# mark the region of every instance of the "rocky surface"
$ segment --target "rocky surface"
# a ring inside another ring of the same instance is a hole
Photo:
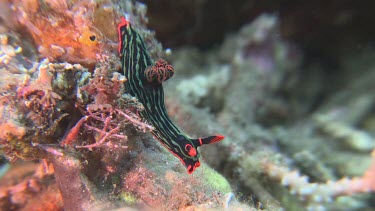
[[[371,192],[375,190],[373,149],[375,144],[373,76],[375,72],[374,53],[371,49],[355,52],[347,51],[337,54],[328,49],[317,58],[335,58],[328,61],[311,58],[311,48],[305,42],[313,37],[306,33],[298,34],[308,26],[300,26],[292,14],[270,15],[265,8],[276,8],[272,4],[255,6],[249,2],[243,5],[244,11],[238,11],[239,2],[221,16],[219,27],[211,33],[203,33],[202,29],[211,30],[215,26],[205,27],[217,17],[211,13],[203,13],[208,7],[221,8],[231,3],[212,5],[211,1],[178,2],[170,1],[144,1],[147,5],[131,1],[42,1],[21,0],[13,2],[0,1],[0,75],[0,140],[3,159],[0,174],[0,207],[15,210],[27,210],[31,207],[43,210],[152,210],[216,210],[225,209],[248,210],[255,209],[278,210],[370,209],[374,207]],[[153,58],[162,57],[171,62],[176,72],[164,85],[167,110],[175,122],[193,138],[218,133],[225,135],[225,140],[214,145],[200,147],[203,165],[190,176],[179,161],[148,133],[153,127],[136,115],[144,106],[127,94],[123,84],[126,79],[118,70],[120,66],[117,50],[117,36],[116,25],[120,17],[125,15],[143,37]],[[177,42],[180,48],[163,51],[153,32],[146,27],[148,20],[167,47]],[[348,18],[354,22],[360,17],[355,15],[364,8],[352,7],[337,26],[345,26]],[[177,17],[178,8],[187,8],[185,20],[164,17]],[[316,49],[324,50],[328,43],[315,40]],[[331,26],[336,20],[325,20],[316,26]],[[334,44],[342,49],[350,48],[338,39]],[[180,24],[185,24],[187,28],[194,26],[192,31],[181,29]],[[336,19],[342,12],[340,8],[334,15]],[[326,65],[335,60],[334,69]],[[243,13],[257,10],[244,18]],[[355,36],[367,28],[349,34]],[[145,15],[149,5],[150,16]],[[202,52],[201,47],[211,46]],[[165,13],[158,17],[158,10]],[[308,11],[305,18],[312,17]],[[323,35],[328,31],[320,30]]]

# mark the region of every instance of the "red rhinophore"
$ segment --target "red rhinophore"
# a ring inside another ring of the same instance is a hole
[[[126,26],[128,26],[129,22],[124,18],[126,17],[121,17],[120,19],[120,23],[118,25],[118,34],[119,42],[118,51],[120,55],[121,51],[120,53],[121,50],[122,43],[121,34],[121,27]]]
[[[202,138],[197,139],[199,140],[200,146],[204,143],[202,143]]]
[[[226,137],[221,135],[216,135],[216,137],[211,140],[210,143],[211,145],[211,143],[215,143],[220,141],[224,139]]]
[[[186,152],[187,151],[190,156],[195,157],[197,154],[197,152],[195,148],[194,147],[193,148],[191,144],[186,144],[185,147]]]

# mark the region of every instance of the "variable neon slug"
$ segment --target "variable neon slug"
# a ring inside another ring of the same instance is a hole
[[[122,66],[122,70],[126,77],[125,87],[128,93],[137,98],[144,106],[144,110],[140,112],[140,116],[153,125],[155,129],[151,133],[174,155],[180,159],[187,169],[187,171],[190,175],[200,164],[199,159],[200,155],[197,149],[200,145],[214,143],[222,140],[225,136],[219,135],[193,139],[189,137],[185,134],[172,122],[167,113],[164,102],[164,93],[162,83],[172,77],[174,73],[174,68],[161,58],[155,63],[152,61],[142,38],[132,27],[130,23],[123,17],[122,17],[118,27],[119,45],[118,50],[120,57]]]

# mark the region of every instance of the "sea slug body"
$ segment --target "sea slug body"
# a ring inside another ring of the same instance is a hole
[[[185,134],[172,122],[167,113],[164,102],[164,93],[162,83],[172,77],[174,73],[173,67],[164,60],[160,58],[155,64],[152,60],[149,54],[142,38],[132,27],[130,24],[123,16],[118,26],[119,44],[119,52],[122,66],[121,70],[127,79],[124,86],[129,94],[135,97],[143,104],[145,109],[139,115],[153,125],[155,129],[151,133],[174,155],[180,159],[187,169],[187,171],[190,175],[200,164],[199,159],[200,155],[197,149],[200,145],[214,143],[223,140],[224,136],[220,135],[216,135],[203,138],[190,138]]]

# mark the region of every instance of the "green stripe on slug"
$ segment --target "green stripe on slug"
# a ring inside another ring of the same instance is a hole
[[[137,32],[132,27],[129,22],[123,16],[118,26],[119,45],[118,49],[120,56],[122,67],[122,71],[126,78],[125,87],[128,93],[137,98],[143,104],[145,109],[140,112],[140,116],[152,124],[155,129],[151,132],[157,140],[174,155],[180,159],[187,169],[190,175],[200,164],[199,159],[200,155],[197,149],[200,145],[214,143],[223,140],[224,136],[218,135],[195,139],[190,138],[185,134],[179,130],[177,126],[172,122],[167,113],[164,102],[164,93],[162,83],[172,77],[174,73],[174,68],[161,58],[155,63],[151,59],[143,40]]]

